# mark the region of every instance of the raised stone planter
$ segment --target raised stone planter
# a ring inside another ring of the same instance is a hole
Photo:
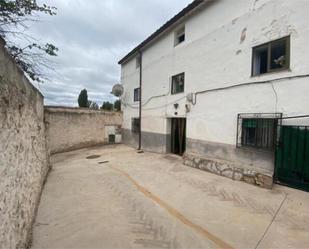
[[[273,178],[271,175],[261,171],[259,172],[255,169],[248,169],[241,165],[238,165],[232,162],[222,160],[207,158],[202,157],[198,155],[185,153],[184,157],[184,164],[188,166],[206,171],[235,180],[239,181],[243,181],[250,184],[259,186],[264,188],[271,189],[273,185]]]

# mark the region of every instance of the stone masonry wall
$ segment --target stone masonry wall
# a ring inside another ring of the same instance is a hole
[[[4,48],[5,43],[0,37],[0,248],[25,248],[30,239],[30,233],[34,219],[42,188],[45,179],[49,168],[48,157],[46,150],[44,123],[43,95],[28,81],[21,70],[15,63]]]
[[[243,181],[250,184],[255,185],[265,188],[271,189],[273,185],[273,177],[267,172],[264,173],[261,169],[257,170],[253,168],[249,169],[242,166],[229,161],[222,160],[203,157],[199,155],[185,153],[184,158],[184,164],[188,166],[210,172],[219,175],[235,180],[239,181]]]
[[[58,153],[86,147],[100,145],[108,143],[108,132],[116,133],[119,137],[121,133],[122,116],[122,112],[108,112],[77,108],[57,107],[45,107],[45,115],[46,135],[49,149],[51,153]]]

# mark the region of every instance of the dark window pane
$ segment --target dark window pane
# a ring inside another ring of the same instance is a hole
[[[257,48],[256,48],[254,52],[254,68],[253,74],[256,75],[267,73],[268,67],[268,46],[265,47]]]
[[[172,77],[172,94],[174,94],[184,92],[184,73],[177,75]]]
[[[134,88],[134,100],[135,102],[140,101],[140,88],[136,88],[135,90]]]
[[[275,41],[271,42],[258,47],[253,48],[253,60],[252,75],[258,75],[270,72],[270,71],[275,70],[285,69],[289,67],[289,37]]]
[[[247,119],[243,120],[243,132],[242,141],[243,145],[248,146],[253,146],[255,145],[256,137],[256,131],[257,123],[255,119]]]
[[[272,43],[271,46],[271,69],[278,69],[286,67],[287,60],[286,55],[286,39]]]
[[[277,123],[277,119],[265,119],[262,118],[258,119],[244,119],[242,122],[242,136],[241,138],[242,146],[252,147],[264,149],[273,149],[275,144],[276,128]]]
[[[255,119],[244,119],[243,122],[243,126],[246,128],[256,128],[257,126],[257,120]]]
[[[176,46],[181,43],[185,41],[185,28],[183,28],[179,29],[176,33],[175,31],[175,43],[174,45]]]
[[[178,44],[184,41],[185,41],[185,34],[183,34],[179,36],[178,39]]]

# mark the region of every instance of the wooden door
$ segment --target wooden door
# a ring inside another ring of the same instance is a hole
[[[177,154],[182,156],[184,154],[186,147],[186,119],[184,118],[173,118],[171,124],[171,151],[173,154]]]

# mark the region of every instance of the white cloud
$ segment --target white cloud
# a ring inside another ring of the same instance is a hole
[[[115,100],[110,94],[112,86],[120,80],[120,68],[117,62],[127,53],[188,4],[192,1],[190,0],[95,0],[40,0],[39,3],[45,3],[58,7],[57,16],[41,16],[42,21],[31,25],[30,31],[33,36],[44,42],[51,42],[60,48],[59,55],[54,59],[56,74],[52,76],[50,80],[39,86],[44,95],[46,104],[76,106],[79,92],[83,89],[87,88],[89,98],[101,104],[107,100]]]

